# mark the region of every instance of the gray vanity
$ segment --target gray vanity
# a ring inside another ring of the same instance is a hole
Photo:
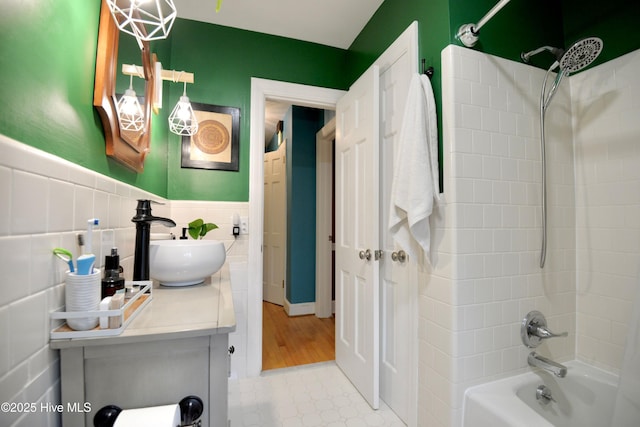
[[[203,426],[228,427],[228,377],[229,367],[228,334],[234,331],[236,323],[229,280],[218,273],[201,285],[167,288],[154,284],[152,301],[137,315],[119,336],[51,340],[51,348],[60,350],[61,366],[61,398],[63,406],[80,410],[63,412],[64,427],[93,426],[93,415],[103,406],[113,404],[125,409],[178,403],[184,396],[197,395],[204,401],[204,411],[201,418]],[[90,405],[90,411],[83,412],[86,403]]]

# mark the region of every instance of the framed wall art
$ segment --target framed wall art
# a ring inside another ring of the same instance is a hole
[[[191,102],[191,104],[198,121],[198,132],[191,136],[182,136],[181,157],[181,168],[188,168],[233,171],[239,171],[239,134],[240,108],[211,105]]]

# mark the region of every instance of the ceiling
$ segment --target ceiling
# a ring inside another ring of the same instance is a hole
[[[316,43],[344,49],[348,49],[354,40],[381,4],[383,0],[248,0],[222,0],[220,12],[215,12],[217,0],[174,0],[178,17],[193,20]],[[282,120],[290,105],[274,102],[267,102],[265,116],[265,145],[269,142],[274,134],[278,121]]]
[[[174,0],[178,17],[193,20],[291,38],[346,49],[348,48],[384,0],[230,0],[222,0],[220,11],[216,13],[217,0]]]

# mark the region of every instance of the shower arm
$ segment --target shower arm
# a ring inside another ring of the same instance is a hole
[[[479,38],[479,32],[482,26],[483,26],[511,0],[501,0],[476,24],[471,23],[462,25],[455,36],[467,47],[473,47],[477,42]]]
[[[564,50],[560,48],[556,48],[551,46],[544,46],[539,48],[532,51],[526,53],[522,52],[520,56],[524,63],[529,63],[531,57],[540,53],[544,51],[547,51],[551,53],[555,56],[556,60],[555,64],[550,68],[554,69],[561,64],[559,62],[564,54]]]

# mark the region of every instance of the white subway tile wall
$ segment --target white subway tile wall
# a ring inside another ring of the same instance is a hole
[[[575,124],[574,137],[576,156],[577,302],[577,355],[579,359],[617,374],[621,367],[632,311],[640,308],[632,306],[640,287],[639,271],[640,259],[640,119],[640,51],[636,51],[571,77],[571,98]]]
[[[463,392],[471,385],[518,373],[527,369],[527,350],[520,341],[520,321],[530,310],[537,309],[545,314],[552,329],[569,332],[572,338],[544,343],[538,351],[560,361],[575,358],[575,259],[573,172],[573,153],[568,83],[562,86],[548,112],[547,122],[549,222],[547,265],[543,271],[538,267],[541,235],[540,197],[541,167],[538,99],[544,71],[456,46],[449,46],[442,53],[443,82],[444,200],[434,220],[436,247],[432,267],[423,272],[420,319],[420,402],[430,402],[421,407],[420,424],[446,427],[461,425]]]

